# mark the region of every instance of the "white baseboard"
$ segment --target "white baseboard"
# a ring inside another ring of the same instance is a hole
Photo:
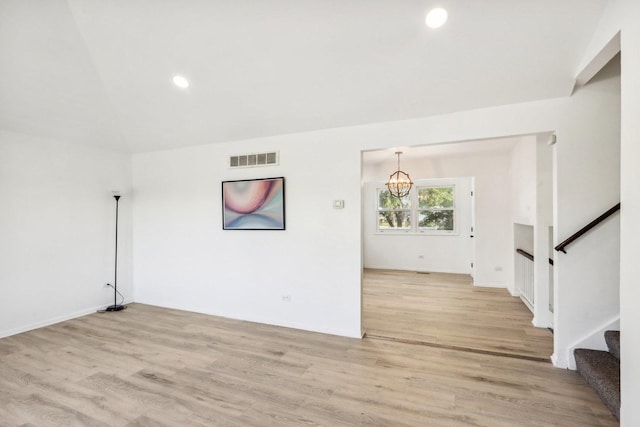
[[[471,273],[467,271],[460,272],[454,271],[442,271],[431,269],[424,269],[406,268],[394,266],[382,266],[379,265],[375,266],[363,266],[363,269],[374,270],[392,270],[409,272],[424,273],[437,273],[452,274],[471,275]]]
[[[473,286],[477,287],[490,288],[494,288],[507,289],[511,294],[511,292],[505,285],[492,283],[489,284],[485,283],[476,283],[475,280]]]
[[[0,338],[3,338],[36,329],[48,326],[65,321],[91,314],[108,306],[110,304],[101,304],[101,305],[77,311],[73,313],[58,316],[45,320],[7,330],[0,331]],[[128,304],[133,301],[125,301],[124,304]]]
[[[554,352],[551,356],[551,361],[554,367],[559,368],[567,369],[568,368],[566,360],[562,360],[558,357],[557,353]]]
[[[203,310],[200,308],[178,304],[168,303],[163,301],[151,300],[137,300],[138,303],[151,305],[166,308],[203,314],[237,320],[252,322],[262,324],[282,327],[344,337],[362,339],[363,332],[360,326],[356,329],[349,329],[333,328],[297,322],[287,322],[277,319],[268,318],[260,316],[244,315],[222,311]]]
[[[537,328],[551,328],[553,327],[552,323],[542,322],[536,317],[534,315],[534,317],[531,322],[532,322],[533,326]]]

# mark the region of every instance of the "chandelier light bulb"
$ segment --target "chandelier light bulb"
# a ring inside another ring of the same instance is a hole
[[[408,195],[412,187],[413,183],[410,178],[408,174],[400,170],[400,155],[403,152],[397,152],[395,153],[398,157],[398,167],[397,171],[390,175],[389,179],[386,184],[387,187],[391,195],[400,198],[402,198]]]

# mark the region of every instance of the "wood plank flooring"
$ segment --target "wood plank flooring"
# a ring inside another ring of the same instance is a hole
[[[517,359],[376,340],[344,338],[131,303],[126,311],[111,313],[97,313],[0,340],[0,426],[418,426],[614,426],[618,423],[577,373],[553,368],[550,364]]]
[[[363,325],[367,335],[389,337],[452,348],[468,349],[483,352],[499,353],[548,361],[553,351],[553,336],[549,330],[536,328],[531,324],[532,314],[519,299],[510,295],[506,289],[474,287],[468,275],[440,273],[421,274],[413,272],[390,270],[374,270],[367,269],[364,274],[363,287]]]

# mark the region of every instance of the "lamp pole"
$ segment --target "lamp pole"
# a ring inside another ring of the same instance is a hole
[[[114,304],[106,308],[106,311],[119,311],[124,309],[125,307],[122,305],[117,304],[117,283],[118,261],[118,227],[119,207],[119,203],[120,195],[114,195],[116,202],[116,211],[115,234],[115,258],[114,281]]]

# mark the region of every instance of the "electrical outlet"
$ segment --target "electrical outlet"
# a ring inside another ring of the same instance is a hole
[[[282,301],[285,302],[290,303],[291,301],[291,296],[289,295],[283,295],[282,297]]]

